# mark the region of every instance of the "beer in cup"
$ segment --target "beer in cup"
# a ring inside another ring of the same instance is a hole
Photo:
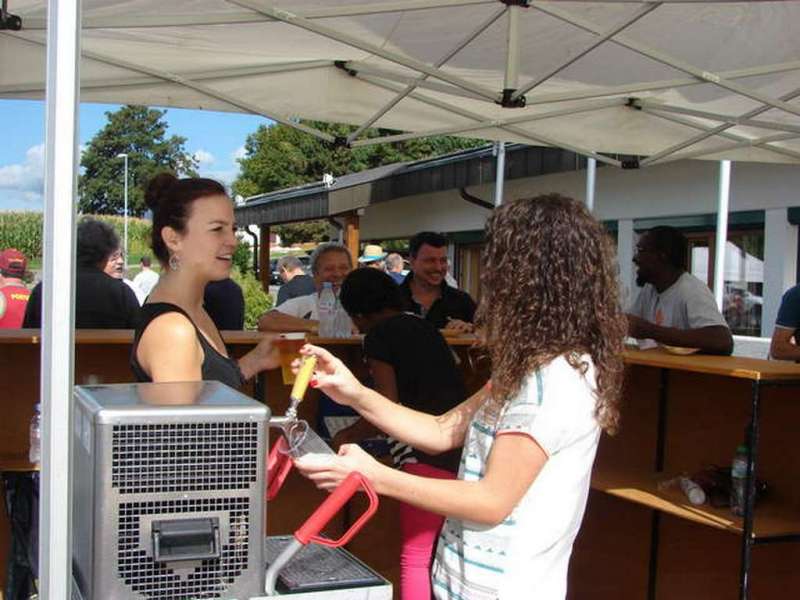
[[[300,357],[299,351],[306,342],[306,334],[302,332],[283,333],[274,341],[279,351],[283,383],[287,385],[292,385],[296,379],[291,367],[293,361]]]

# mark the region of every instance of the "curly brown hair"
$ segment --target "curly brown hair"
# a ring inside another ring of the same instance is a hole
[[[606,432],[615,433],[619,420],[618,406],[623,374],[622,350],[627,324],[621,309],[612,241],[602,226],[579,202],[557,194],[546,194],[534,198],[512,201],[496,209],[486,225],[487,242],[483,251],[482,298],[476,317],[476,325],[481,330],[492,365],[492,395],[498,402],[518,392],[527,376],[563,354],[571,366],[583,373],[590,367],[580,356],[589,355],[596,369],[596,418]]]

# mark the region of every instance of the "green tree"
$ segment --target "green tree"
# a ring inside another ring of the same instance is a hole
[[[117,157],[121,153],[128,153],[128,207],[130,215],[141,216],[147,208],[144,202],[144,185],[156,174],[163,171],[170,171],[182,176],[196,176],[197,163],[191,154],[186,152],[184,146],[186,139],[179,136],[166,137],[167,125],[163,118],[167,111],[129,105],[112,112],[105,112],[109,122],[92,138],[81,158],[82,173],[79,178],[80,210],[85,213],[104,214],[122,214],[124,209],[124,160]]]
[[[482,140],[439,136],[409,140],[393,144],[378,144],[350,149],[345,147],[332,145],[285,125],[262,126],[247,138],[245,145],[245,157],[239,160],[241,173],[233,185],[234,193],[246,197],[321,180],[324,173],[331,173],[334,177],[388,164],[423,159],[485,144]],[[325,222],[285,225],[276,229],[284,241],[320,241],[329,228]],[[311,121],[307,124],[335,137],[345,137],[356,128],[352,126]],[[372,138],[396,132],[378,129],[371,129],[364,133]]]

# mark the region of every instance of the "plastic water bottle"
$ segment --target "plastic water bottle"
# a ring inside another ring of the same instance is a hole
[[[41,458],[41,407],[38,402],[35,406],[35,411],[30,423],[29,432],[29,461],[35,465],[39,465]]]
[[[335,316],[335,328],[334,337],[341,338],[350,337],[352,328],[352,322],[349,316],[339,301],[337,296]]]
[[[319,336],[325,338],[331,338],[336,336],[336,310],[337,300],[330,282],[325,282],[321,291],[317,299],[317,303],[319,324]]]
[[[681,489],[689,501],[693,505],[700,505],[704,504],[706,500],[706,496],[704,491],[698,484],[687,477],[680,477],[680,485]]]
[[[732,461],[731,476],[731,487],[730,504],[732,513],[737,516],[743,516],[745,511],[746,500],[746,486],[748,455],[748,448],[744,445],[737,446],[736,453]]]

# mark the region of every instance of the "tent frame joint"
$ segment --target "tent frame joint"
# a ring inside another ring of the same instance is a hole
[[[621,160],[620,165],[623,170],[632,170],[639,169],[641,165],[639,157],[634,157]]]
[[[3,0],[2,5],[0,8],[0,30],[18,31],[22,29],[22,19],[18,16],[10,13],[7,9],[7,1]]]
[[[529,8],[529,0],[498,0],[499,2],[508,6],[517,6],[525,8]]]
[[[525,95],[514,97],[515,89],[506,88],[501,91],[501,98],[496,102],[504,108],[524,108],[526,105],[526,99]]]
[[[338,60],[334,62],[334,66],[339,69],[343,71],[352,77],[356,77],[358,75],[358,71],[352,68],[353,67],[348,67],[348,61]]]
[[[640,99],[635,97],[631,97],[626,100],[625,105],[626,107],[641,111],[642,107]]]

